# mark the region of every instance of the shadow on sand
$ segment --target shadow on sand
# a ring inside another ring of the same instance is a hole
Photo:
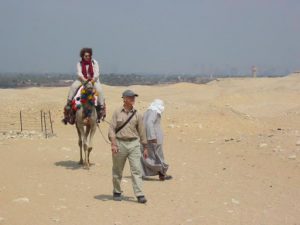
[[[64,168],[69,169],[74,170],[83,168],[84,167],[80,164],[79,163],[78,161],[67,160],[65,161],[61,161],[55,162],[55,165],[57,166],[66,167]]]
[[[156,181],[161,182],[161,180],[159,178],[155,177],[156,178],[152,177],[143,177],[143,181]]]
[[[94,196],[95,199],[103,201],[113,201],[113,196],[111,195],[102,194],[100,195]],[[135,198],[133,197],[126,196],[122,196],[122,201],[135,202],[135,203],[137,202]]]
[[[81,164],[79,164],[79,161],[65,160],[67,161],[61,161],[53,163],[57,166],[66,167],[64,168],[74,170],[81,169],[88,169],[86,168]],[[94,166],[94,163],[90,163],[90,167]]]
[[[145,181],[157,181],[161,182],[161,181],[157,176],[153,176],[151,177],[144,177],[142,178],[144,182]],[[132,179],[132,176],[124,176],[124,178],[131,179]]]

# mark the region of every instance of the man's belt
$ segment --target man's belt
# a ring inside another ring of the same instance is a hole
[[[115,138],[120,141],[124,141],[128,142],[137,140],[139,138],[117,138],[119,137]]]

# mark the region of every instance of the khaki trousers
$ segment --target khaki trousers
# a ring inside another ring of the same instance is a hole
[[[142,171],[140,159],[141,159],[141,155],[140,144],[139,140],[128,141],[118,140],[117,138],[117,143],[119,151],[118,153],[112,155],[113,165],[112,169],[113,179],[113,192],[118,193],[122,193],[121,187],[121,183],[123,171],[127,159],[128,157],[132,178],[132,182],[133,190],[135,194],[135,196],[142,196],[144,195],[142,191]]]

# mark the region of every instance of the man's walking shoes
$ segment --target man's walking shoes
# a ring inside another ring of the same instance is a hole
[[[159,173],[159,178],[161,181],[170,180],[173,178],[171,175],[165,175],[161,173]]]
[[[113,193],[113,200],[116,201],[122,201],[122,198],[121,193]]]
[[[148,200],[144,197],[146,196],[138,196],[137,199],[138,203],[145,204],[147,201]]]

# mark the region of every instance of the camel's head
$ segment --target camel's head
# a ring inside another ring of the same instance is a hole
[[[89,82],[85,83],[81,92],[80,100],[83,106],[84,107],[89,106],[93,106],[95,103],[95,91],[94,84],[92,82]]]
[[[85,89],[89,91],[91,91],[95,88],[94,87],[93,83],[89,81],[85,86]]]
[[[84,85],[85,94],[88,95],[94,95],[94,89],[95,91],[94,84],[93,83],[89,81],[90,82],[88,82],[85,84]]]

